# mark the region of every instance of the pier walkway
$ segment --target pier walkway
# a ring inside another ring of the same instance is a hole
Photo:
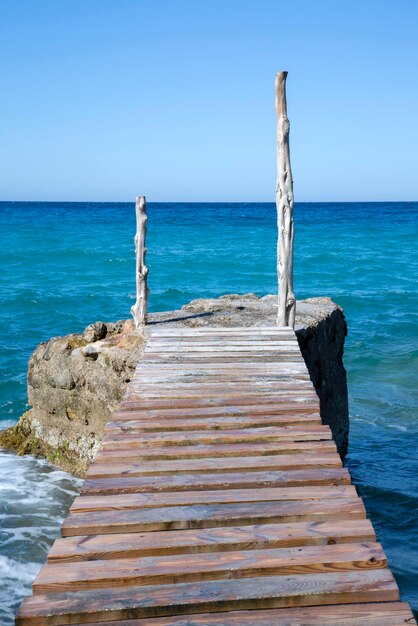
[[[399,602],[399,591],[347,470],[342,467],[329,427],[321,424],[318,398],[311,383],[294,332],[289,328],[266,327],[224,328],[176,328],[148,327],[151,336],[119,410],[107,426],[103,449],[91,465],[80,496],[76,498],[62,527],[62,536],[55,543],[33,586],[33,596],[24,601],[16,619],[17,626],[81,625],[124,626],[394,626],[416,623],[407,604]]]

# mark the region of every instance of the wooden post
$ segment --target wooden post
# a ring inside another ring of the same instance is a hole
[[[147,278],[149,270],[145,263],[146,250],[146,244],[147,217],[146,210],[146,200],[145,196],[136,196],[136,233],[135,237],[136,261],[136,301],[131,310],[136,327],[147,324],[149,290],[147,286]]]
[[[275,104],[277,119],[277,173],[276,196],[278,231],[277,263],[279,292],[277,324],[282,327],[287,326],[294,328],[296,308],[296,301],[293,286],[293,249],[294,233],[293,210],[294,203],[293,190],[293,184],[290,161],[289,140],[289,132],[290,124],[287,116],[286,85],[287,71],[277,73],[275,83]]]

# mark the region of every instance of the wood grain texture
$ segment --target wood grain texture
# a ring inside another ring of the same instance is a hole
[[[176,616],[148,619],[135,619],[127,621],[113,621],[111,626],[303,626],[404,626],[416,624],[411,611],[406,603],[394,602],[386,602],[382,603],[334,605],[328,606],[316,606],[314,610],[309,607],[247,611],[239,611]],[[110,622],[97,622],[95,626],[108,626]],[[81,626],[79,623],[73,626]]]
[[[303,425],[310,429],[312,425],[321,426],[320,414],[307,410],[304,415],[303,408],[296,407],[286,415],[278,414],[274,411],[265,415],[258,414],[258,412],[246,414],[235,412],[230,413],[226,411],[224,415],[193,417],[186,414],[184,418],[180,416],[163,418],[148,418],[142,414],[142,419],[138,419],[134,416],[125,416],[121,419],[119,414],[115,415],[114,420],[108,423],[105,430],[106,434],[111,433],[143,431],[162,432],[204,430],[227,430],[239,428],[253,428],[271,426],[280,426],[284,425],[291,426]],[[200,414],[196,410],[195,415]]]
[[[264,443],[290,441],[296,442],[303,441],[330,441],[332,437],[329,427],[319,426],[315,429],[309,429],[306,425],[300,427],[290,426],[233,429],[222,431],[183,431],[180,435],[177,431],[152,433],[140,432],[115,434],[111,433],[106,437],[105,444],[106,448],[111,447],[124,447],[137,446],[139,442],[143,447],[180,446],[230,444]]]
[[[290,124],[287,115],[286,86],[287,71],[277,73],[275,81],[275,105],[277,121],[276,139],[277,149],[277,171],[276,196],[278,235],[277,252],[277,265],[279,297],[277,323],[279,327],[288,326],[295,327],[296,301],[293,287],[294,239],[294,232],[293,209],[294,203],[292,174],[290,160],[289,136]]]
[[[146,245],[147,219],[146,204],[145,196],[136,196],[136,223],[137,229],[135,237],[136,269],[136,301],[131,310],[136,327],[144,326],[147,322],[148,312],[148,304],[149,290],[147,286],[147,280],[149,269],[146,265],[145,259],[147,250]]]
[[[93,510],[118,510],[134,508],[151,508],[165,506],[178,506],[194,504],[202,504],[202,500],[207,504],[257,502],[262,501],[266,502],[296,500],[318,500],[344,498],[348,499],[356,498],[357,494],[354,485],[342,485],[340,486],[319,486],[314,489],[306,486],[295,488],[288,487],[282,488],[221,490],[201,492],[197,491],[136,494],[117,494],[109,496],[80,496],[76,497],[70,509],[71,513],[87,512]]]
[[[245,550],[252,550],[273,547],[290,547],[310,545],[323,545],[375,540],[375,535],[369,519],[345,516],[342,520],[281,523],[275,523],[251,525],[179,530],[172,532],[132,532],[103,535],[97,534],[76,536],[56,539],[47,559],[51,562],[113,559],[140,556]]]
[[[275,386],[274,390],[249,393],[244,386],[240,395],[239,391],[221,395],[219,392],[202,395],[201,387],[197,387],[194,394],[173,393],[173,389],[167,398],[160,394],[156,397],[151,397],[147,394],[133,393],[126,393],[123,401],[120,406],[122,410],[129,408],[128,403],[133,402],[140,404],[141,410],[145,411],[149,409],[196,408],[212,406],[233,406],[270,405],[277,405],[279,395],[282,402],[295,402],[299,401],[299,395],[295,396],[295,389],[288,389],[280,390]],[[304,390],[304,399],[317,402],[316,392]]]
[[[197,474],[235,472],[264,471],[271,470],[314,469],[342,467],[341,459],[333,454],[321,455],[288,455],[266,456],[257,457],[211,458],[192,460],[185,460],[126,462],[96,462],[91,465],[87,473],[88,479],[124,476],[128,477],[152,475]]]
[[[154,460],[163,459],[169,460],[213,457],[262,456],[266,455],[297,454],[303,452],[304,455],[327,453],[332,452],[336,454],[336,447],[333,441],[329,440],[323,441],[285,441],[225,444],[182,446],[145,447],[134,439],[130,439],[124,446],[124,442],[114,442],[105,440],[104,446],[97,456],[97,460],[107,460],[134,459]]]
[[[22,605],[16,620],[16,626],[31,626],[66,625],[76,622],[92,623],[102,620],[106,621],[137,618],[147,618],[171,615],[246,609],[281,608],[292,606],[311,606],[375,601],[380,602],[399,600],[399,592],[392,576],[388,569],[375,569],[339,573],[305,574],[212,581],[131,587],[121,587],[39,595],[28,598]]]
[[[319,431],[323,430],[319,415],[308,412],[304,414],[299,412],[287,416],[278,414],[268,415],[233,415],[201,417],[171,418],[138,419],[134,418],[121,420],[117,416],[114,421],[108,423],[105,432],[111,434],[151,432],[197,431],[202,430],[208,431],[227,430],[234,430],[242,428],[254,428],[278,426],[303,427],[304,430],[310,430]]]
[[[397,601],[398,591],[372,527],[346,469],[342,467],[329,427],[321,425],[318,401],[302,359],[294,332],[289,328],[225,329],[180,329],[151,327],[149,342],[120,407],[106,427],[104,443],[65,522],[34,585],[34,596],[24,601],[16,619],[17,626],[56,626],[60,624],[99,624],[112,626],[258,626],[288,625],[381,626],[415,623],[408,608]]]
[[[165,584],[187,582],[264,576],[334,572],[342,572],[367,569],[383,569],[386,565],[386,558],[379,543],[357,543],[288,548],[266,549],[227,552],[128,558],[113,560],[109,568],[104,561],[93,561],[80,563],[48,564],[42,568],[33,585],[33,593],[46,593],[121,586]]]
[[[361,519],[365,517],[364,505],[359,498],[348,499],[309,501],[259,502],[257,503],[209,504],[163,507],[143,509],[130,509],[118,511],[91,511],[84,513],[70,514],[63,523],[61,530],[63,536],[136,532],[218,527],[282,522],[319,521],[349,519]]]
[[[310,421],[309,416],[314,415],[320,424],[320,418],[318,408],[318,402],[308,401],[291,402],[287,403],[282,401],[279,406],[269,404],[265,405],[259,402],[255,405],[231,405],[219,407],[215,406],[195,408],[196,407],[186,407],[152,410],[154,409],[143,410],[140,402],[128,402],[125,411],[115,412],[111,423],[144,419],[150,422],[154,420],[164,420],[167,422],[171,419],[174,427],[177,420],[185,421],[187,418],[204,420],[204,418],[217,417],[252,417],[260,416],[265,417],[277,415],[282,415],[284,420],[289,419],[293,415],[297,418],[306,416],[306,424]]]
[[[100,495],[122,493],[161,492],[197,490],[204,491],[214,489],[231,489],[290,486],[288,487],[307,485],[308,486],[350,484],[349,472],[344,468],[321,469],[303,470],[299,469],[283,471],[270,470],[266,471],[256,471],[212,473],[203,474],[199,473],[189,473],[170,475],[161,475],[126,477],[124,476],[86,479],[81,490],[82,495]]]

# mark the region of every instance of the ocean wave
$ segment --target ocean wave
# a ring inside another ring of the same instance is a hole
[[[47,461],[35,459],[31,457],[18,457],[11,453],[0,451],[0,525],[1,529],[0,548],[1,552],[0,561],[0,623],[5,626],[13,623],[13,616],[22,598],[31,592],[31,585],[41,566],[53,541],[59,532],[59,528],[82,481],[69,475],[65,472],[52,467]]]
[[[41,566],[40,563],[31,562],[26,560],[22,561],[7,557],[0,554],[0,569],[2,580],[2,584],[0,608],[0,622],[2,626],[6,626],[14,624],[14,615],[20,603],[21,598],[27,594],[34,579],[37,575]]]

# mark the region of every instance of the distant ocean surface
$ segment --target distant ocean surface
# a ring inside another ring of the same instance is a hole
[[[308,203],[295,206],[295,287],[298,298],[328,295],[344,308],[349,330],[344,358],[349,380],[351,427],[348,464],[400,587],[403,599],[418,607],[418,203]],[[53,336],[81,330],[95,320],[112,321],[127,317],[134,300],[134,206],[130,203],[4,203],[0,203],[0,295],[1,348],[0,353],[0,427],[13,424],[26,409],[26,374],[28,357],[37,344]],[[175,309],[195,298],[252,292],[262,295],[276,292],[276,220],[274,204],[152,204],[148,204],[148,256],[151,311]],[[9,626],[22,596],[27,593],[81,482],[41,461],[17,457],[4,451],[0,453],[0,624]]]

